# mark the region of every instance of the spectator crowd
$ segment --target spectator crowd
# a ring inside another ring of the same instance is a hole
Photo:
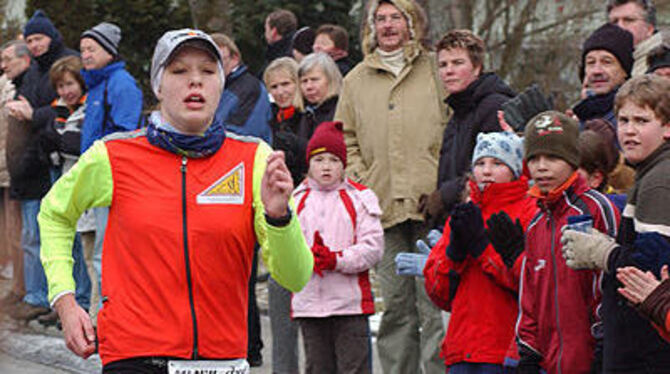
[[[451,29],[433,45],[427,44],[427,16],[416,0],[368,0],[359,38],[364,58],[358,63],[349,58],[349,32],[334,23],[300,28],[293,12],[279,8],[265,17],[265,63],[259,72],[250,71],[233,36],[186,29],[168,32],[157,42],[151,69],[151,88],[160,104],[143,112],[143,95],[119,51],[123,33],[120,25],[104,22],[82,32],[78,51],[69,48],[47,14],[37,9],[17,39],[4,42],[0,50],[0,276],[13,280],[11,290],[0,299],[0,309],[12,319],[62,326],[69,349],[85,358],[98,348],[105,372],[168,372],[166,360],[231,360],[245,370],[263,364],[261,326],[255,291],[259,258],[267,264],[273,374],[299,373],[298,336],[303,335],[305,373],[372,373],[372,343],[368,317],[375,313],[374,276],[384,304],[376,344],[382,371],[389,374],[600,373],[670,373],[670,203],[670,81],[670,32],[657,29],[655,8],[650,0],[607,0],[602,6],[608,20],[583,40],[578,74],[582,84],[577,104],[558,109],[536,84],[516,92],[488,65],[486,42],[471,30]],[[163,238],[152,230],[165,213],[167,227],[179,213],[161,206],[161,195],[148,195],[180,180],[183,196],[163,195],[183,202],[183,244],[194,337],[158,323],[181,317],[168,303],[149,306],[175,282],[169,261],[143,249],[180,247],[168,228]],[[199,268],[204,253],[212,264],[239,265],[230,282]],[[220,242],[187,233],[186,212],[199,229],[218,234],[215,223],[221,222]],[[181,99],[180,79],[203,89]],[[173,155],[180,161],[181,180],[166,165]],[[158,319],[140,313],[144,308],[166,308]],[[97,336],[87,315],[99,309]],[[199,177],[187,190],[187,169]],[[122,289],[133,303],[120,306]],[[142,224],[127,212],[146,217]],[[215,212],[241,215],[234,220]],[[223,312],[226,301],[235,312]]]

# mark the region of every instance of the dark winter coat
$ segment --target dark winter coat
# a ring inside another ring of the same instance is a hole
[[[41,134],[46,127],[51,124],[56,116],[50,105],[57,95],[49,80],[49,71],[53,63],[60,58],[71,55],[78,55],[75,51],[65,48],[60,39],[52,39],[48,51],[35,59],[23,78],[22,85],[18,92],[28,100],[33,108],[33,119],[27,123],[16,123],[19,121],[10,121],[10,131],[24,132],[18,136],[26,141],[14,148],[10,168],[11,183],[10,194],[14,199],[39,199],[44,196],[50,187],[49,162],[46,153],[40,148]]]
[[[432,250],[425,265],[424,271],[426,292],[438,307],[451,312],[451,317],[446,336],[442,343],[441,354],[447,366],[464,362],[502,364],[507,350],[514,337],[514,324],[518,315],[517,296],[522,257],[518,258],[512,269],[507,267],[500,256],[490,243],[477,259],[469,255],[461,262],[452,261],[445,253],[450,240],[450,227],[447,220],[442,237]],[[535,199],[528,196],[528,181],[526,177],[511,182],[490,184],[483,192],[471,181],[471,200],[480,207],[484,222],[494,213],[504,211],[514,220],[518,218],[525,229],[537,210]]]
[[[240,135],[249,135],[261,138],[267,143],[271,143],[271,130],[268,123],[271,115],[271,108],[268,93],[263,83],[250,73],[245,65],[241,65],[226,77],[225,87],[215,114],[215,120],[224,122],[227,130]]]
[[[503,103],[516,95],[511,88],[494,73],[486,73],[470,84],[464,91],[450,95],[445,101],[453,110],[453,114],[444,132],[438,169],[438,188],[441,192],[442,199],[445,204],[445,210],[449,211],[456,201],[465,182],[465,175],[470,169],[472,155],[477,135],[482,132],[489,132],[502,131],[497,118],[497,113]]]
[[[265,70],[270,63],[274,60],[281,57],[293,57],[292,52],[292,44],[293,36],[295,32],[291,32],[278,41],[274,43],[268,45],[266,50],[265,57],[265,61],[262,67],[258,72],[257,77],[262,80],[263,75]]]
[[[667,201],[670,191],[670,143],[666,142],[636,167],[636,180],[635,185],[628,195],[628,199],[624,210],[617,241],[620,245],[610,255],[608,261],[608,271],[603,278],[603,305],[602,310],[604,329],[604,346],[603,363],[604,373],[670,373],[670,343],[662,339],[650,322],[638,313],[616,290],[622,285],[616,280],[616,269],[627,266],[640,266],[630,256],[638,250],[632,246],[639,233],[656,232],[670,241],[670,211]]]
[[[319,124],[326,121],[332,121],[334,117],[336,106],[337,106],[338,96],[334,96],[315,106],[308,103],[302,116],[298,129],[298,136],[306,139],[310,139],[314,131]]]
[[[272,145],[273,149],[284,151],[286,164],[290,172],[295,186],[297,186],[304,178],[307,172],[306,153],[306,145],[309,139],[301,139],[297,137],[298,130],[302,115],[296,108],[290,117],[283,116],[283,117],[278,116],[279,108],[276,104],[272,104],[272,117],[270,121],[270,126],[272,130],[273,141]]]

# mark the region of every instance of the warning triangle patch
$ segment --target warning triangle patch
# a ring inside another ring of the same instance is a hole
[[[243,204],[244,200],[244,163],[242,162],[235,167],[197,196],[197,204]]]

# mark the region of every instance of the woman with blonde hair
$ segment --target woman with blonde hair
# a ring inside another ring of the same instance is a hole
[[[272,111],[273,115],[270,120],[270,126],[272,130],[273,148],[284,152],[286,164],[290,172],[295,185],[301,182],[307,170],[304,147],[309,139],[298,137],[298,129],[302,115],[303,106],[302,97],[299,89],[298,64],[294,59],[287,57],[282,57],[272,61],[263,74],[264,83],[273,100],[272,105]],[[298,358],[298,325],[290,318],[291,308],[291,292],[280,286],[271,276],[268,281],[270,326],[272,334],[272,373],[299,373]]]

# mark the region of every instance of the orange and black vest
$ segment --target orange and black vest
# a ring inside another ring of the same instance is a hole
[[[248,282],[256,238],[254,232],[252,198],[252,176],[258,143],[228,138],[214,155],[204,158],[185,158],[151,145],[140,132],[135,138],[106,141],[113,180],[113,195],[103,248],[102,289],[103,306],[98,317],[99,349],[103,364],[132,357],[151,356],[165,356],[189,359],[222,359],[245,358],[247,349],[247,308]]]

